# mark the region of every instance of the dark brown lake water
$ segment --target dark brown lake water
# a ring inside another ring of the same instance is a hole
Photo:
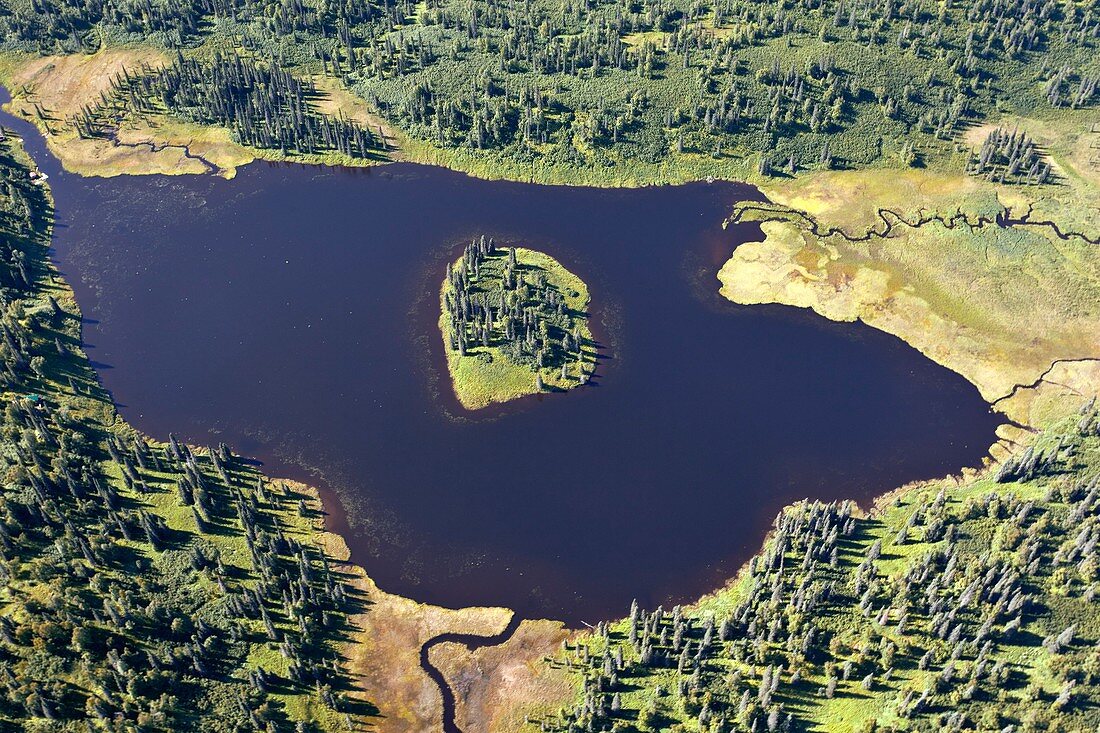
[[[718,296],[717,270],[737,245],[759,235],[756,226],[720,226],[735,200],[760,196],[751,187],[720,183],[628,190],[551,187],[477,180],[439,168],[402,164],[366,171],[258,163],[244,167],[232,182],[214,177],[85,179],[61,172],[26,125],[19,125],[35,158],[50,175],[59,215],[54,256],[83,307],[87,350],[127,421],[158,439],[173,432],[197,444],[224,443],[263,462],[269,474],[312,480],[341,497],[332,524],[346,532],[355,557],[385,590],[448,606],[505,604],[522,614],[591,622],[624,614],[634,597],[646,606],[688,600],[716,587],[756,550],[780,507],[804,497],[866,500],[897,485],[979,464],[999,422],[970,384],[892,337],[859,324],[836,324],[795,308],[735,306]],[[547,251],[588,282],[604,357],[593,385],[477,413],[461,411],[450,392],[435,322],[444,263],[467,238],[482,233]]]

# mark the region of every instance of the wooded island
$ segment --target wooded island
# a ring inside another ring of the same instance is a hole
[[[493,239],[483,236],[468,243],[458,261],[449,265],[442,285],[440,326],[455,394],[463,406],[470,410],[546,391],[562,391],[587,383],[595,368],[596,349],[588,324],[589,293],[585,284],[550,256],[527,248],[498,248]]]

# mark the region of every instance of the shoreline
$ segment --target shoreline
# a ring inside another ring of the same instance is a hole
[[[674,181],[641,183],[635,186],[628,181],[620,185],[600,185],[596,184],[580,185],[565,183],[546,183],[531,179],[526,180],[504,176],[496,177],[482,177],[473,172],[435,162],[404,159],[385,162],[373,161],[365,161],[363,165],[328,164],[294,159],[281,159],[273,160],[258,156],[245,164],[264,163],[272,165],[282,165],[305,166],[337,169],[351,173],[362,172],[368,174],[376,169],[384,171],[386,166],[394,164],[403,164],[443,168],[450,171],[481,180],[495,180],[519,183],[532,183],[536,185],[561,186],[567,188],[626,188],[660,186],[678,186],[702,183],[705,179],[687,178],[683,180]],[[59,168],[72,175],[95,178],[99,176],[85,176],[65,168],[64,159],[57,157],[56,151],[50,148],[50,139],[54,136],[46,134],[34,123],[19,117],[18,122],[31,126],[38,132],[38,138],[44,143],[49,157]],[[738,178],[714,179],[705,181],[708,183],[720,181],[732,184],[750,186],[763,193],[756,183]],[[319,491],[330,496],[332,501],[339,505],[340,501],[338,493],[333,489],[320,486]],[[4,102],[7,90],[4,86],[0,84],[0,104],[7,115],[15,117]],[[342,520],[335,523],[347,531],[350,527],[345,514],[341,509]],[[120,174],[121,175],[167,175],[152,171],[144,171],[140,173]],[[1009,397],[1005,395],[992,402],[987,402],[992,409],[996,403]],[[506,405],[493,403],[486,408],[501,407]],[[192,175],[187,172],[179,172],[175,175]],[[780,301],[771,301],[776,304],[783,305]],[[26,137],[17,132],[26,142]],[[199,173],[196,175],[207,175],[210,173]],[[823,315],[828,320],[836,320]],[[733,201],[730,206],[737,205]]]
[[[353,558],[344,535],[351,528],[338,495],[321,481],[271,476],[262,462],[238,455],[271,485],[280,485],[303,495],[305,504],[315,515],[306,522],[313,528],[307,533],[308,541],[330,556],[337,571],[346,574],[357,593],[369,601],[367,608],[349,619],[350,636],[338,644],[350,675],[361,682],[351,694],[360,703],[376,706],[383,718],[376,721],[379,730],[389,733],[414,733],[443,725],[444,694],[419,663],[422,650],[432,640],[452,633],[471,638],[499,636],[516,615],[504,607],[474,606],[448,609],[385,592],[374,582],[362,563]],[[112,396],[104,392],[100,420],[113,431],[125,431],[144,438],[153,447],[167,444],[133,427],[120,412]],[[66,311],[83,319],[75,293],[48,253],[43,254],[44,262]],[[42,161],[28,148],[26,136],[15,131],[24,154],[37,171],[49,166],[49,161]],[[89,365],[82,328],[74,357]],[[184,441],[198,454],[206,454],[207,448]],[[53,221],[46,233],[52,244]],[[53,207],[52,190],[44,186]]]
[[[25,103],[17,109],[17,100],[0,98],[5,111],[36,127],[66,171],[90,177],[112,177],[122,175],[187,175],[208,173],[211,165],[218,169],[217,175],[232,179],[239,167],[261,161],[370,170],[401,162],[445,168],[477,179],[569,187],[624,188],[676,185],[707,181],[756,184],[765,181],[756,171],[756,155],[715,157],[700,153],[684,153],[657,163],[633,162],[605,168],[518,164],[502,156],[473,153],[461,148],[439,148],[427,140],[416,139],[384,122],[342,83],[322,76],[321,89],[327,96],[318,104],[328,112],[341,111],[385,128],[388,159],[351,158],[340,154],[282,155],[276,150],[253,148],[236,143],[225,128],[184,122],[162,115],[120,131],[112,139],[80,138],[65,119],[65,108],[78,111],[84,103],[96,100],[114,72],[133,64],[166,65],[169,56],[157,49],[140,46],[105,48],[91,55],[45,56],[19,52],[0,53],[0,76],[9,89],[41,84],[65,87],[56,100],[42,100],[37,91],[18,95]],[[55,130],[40,115],[39,109],[60,113]],[[161,155],[185,147],[188,155]]]
[[[334,511],[326,511],[326,531],[339,535],[350,534],[351,530],[348,514],[343,508],[339,492],[325,484],[323,477],[304,480],[298,479],[286,479],[310,486],[319,493],[326,508]],[[376,163],[364,166],[347,166],[337,165],[333,166],[292,160],[282,160],[274,161],[258,158],[252,162],[264,162],[274,165],[285,165],[330,167],[353,172],[362,171],[369,174],[374,168],[389,165],[386,163]],[[402,160],[394,162],[415,165],[432,165],[436,167],[447,167],[429,163],[422,163]],[[689,180],[679,183],[655,184],[642,184],[645,185],[686,185],[702,182]],[[507,409],[510,405],[502,403],[490,405],[486,410],[497,408]],[[48,154],[56,164],[63,166],[62,162],[54,155],[52,150],[47,150]],[[699,597],[705,597],[719,590],[723,586],[719,586],[710,591],[704,593]],[[730,179],[732,183],[743,185],[754,185],[745,181]],[[555,619],[541,617],[530,619],[536,621],[558,621]],[[459,170],[455,172],[477,178],[474,174]],[[537,184],[541,185],[558,185],[571,188],[575,187],[568,184]],[[39,129],[39,139],[46,142],[48,136],[42,135]],[[1003,441],[997,441],[989,447],[996,447]],[[21,123],[34,126],[30,122],[20,119]],[[969,467],[960,467],[960,472],[971,469]],[[363,566],[353,558],[349,562]],[[520,181],[503,178],[499,180],[507,180],[519,183]],[[311,469],[303,468],[303,472],[310,473]],[[67,170],[72,175],[81,175]],[[595,188],[605,188],[601,186],[591,186]],[[5,89],[0,86],[0,93]],[[740,572],[740,568],[735,575]]]
[[[325,528],[320,537],[327,542],[341,542],[347,551],[347,545],[342,534],[332,531],[328,526],[328,517],[333,517],[333,526],[348,528],[347,515],[339,501],[339,497],[333,490],[328,490],[331,496],[330,501],[325,501],[325,490],[311,486],[311,490],[315,493],[326,512]],[[918,487],[925,485],[929,482],[914,482],[885,493],[874,500],[874,506],[867,511],[871,512],[875,511],[880,502],[889,500],[892,496],[901,495]],[[440,639],[452,632],[444,632],[443,634],[430,637],[419,645],[417,653],[425,658],[430,654],[432,646],[455,640],[451,639]],[[694,606],[719,593],[722,589],[738,582],[748,565],[746,561],[725,586],[720,587],[706,594],[690,605]],[[351,557],[348,549],[349,556],[345,562],[348,566],[353,567],[361,573],[362,582],[373,587],[373,582],[367,574],[362,564],[357,562]],[[445,612],[452,611],[456,613],[469,612],[487,612],[496,613],[500,611],[509,611],[509,609],[482,607],[474,607],[465,609],[437,609]],[[413,604],[413,607],[422,611],[428,608],[436,609],[405,598],[397,597],[401,601]],[[515,626],[513,630],[518,629],[522,622],[512,614],[509,618],[509,627]],[[513,637],[511,635],[499,642],[499,646],[505,644]],[[376,591],[386,597],[394,597],[375,587]],[[505,632],[500,632],[494,635],[484,635],[489,637],[498,636]],[[446,695],[440,692],[445,706]],[[951,479],[954,475],[950,475],[939,480]],[[293,161],[286,161],[293,164],[306,164]],[[487,644],[482,647],[496,646],[493,644]],[[765,539],[761,546],[767,543]],[[465,634],[466,637],[475,635]],[[999,441],[993,445],[1000,445]],[[991,407],[996,404],[992,402]],[[281,479],[272,479],[278,481]]]

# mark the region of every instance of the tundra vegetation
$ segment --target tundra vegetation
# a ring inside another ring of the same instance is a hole
[[[465,246],[462,256],[453,264],[448,264],[440,295],[441,312],[440,326],[447,355],[448,368],[457,397],[466,409],[474,409],[526,395],[573,388],[587,383],[595,369],[596,346],[588,325],[589,293],[584,283],[550,256],[523,247],[498,248],[494,240],[483,235]]]
[[[327,162],[426,161],[490,177],[604,185],[676,182],[712,176],[756,181],[776,206],[744,215],[762,222],[766,241],[740,246],[723,271],[723,293],[739,302],[787,302],[896,333],[969,379],[1023,424],[1037,423],[1027,385],[1073,384],[1078,393],[1096,393],[1097,337],[1100,19],[1093,2],[1041,0],[585,0],[282,1],[278,0],[0,0],[0,78],[11,86],[17,110],[49,133],[64,161],[101,174],[142,169],[113,157],[123,148],[151,160],[175,144],[225,170],[253,156]],[[526,675],[554,677],[553,694],[531,707],[530,724],[545,731],[1096,730],[1099,625],[1095,611],[1100,455],[1097,408],[1089,403],[1036,437],[1014,432],[1029,448],[976,477],[909,487],[866,514],[850,503],[803,503],[782,512],[762,552],[728,587],[687,608],[641,609],[571,639],[547,662],[515,654]],[[80,353],[75,304],[45,265],[49,203],[5,144],[3,284],[3,471],[0,720],[12,730],[73,728],[85,716],[101,729],[337,729],[365,707],[341,693],[346,681],[331,651],[356,600],[309,537],[296,494],[273,485],[228,451],[150,444],[119,423]],[[441,292],[441,329],[457,394],[471,405],[510,393],[475,371],[493,363],[530,391],[540,348],[551,363],[569,350],[508,329],[470,298],[502,284],[505,252],[479,253],[477,266],[452,267]],[[189,156],[155,169],[197,173],[208,168]],[[99,70],[62,85],[74,58]]]
[[[178,57],[173,64],[154,70],[147,66],[140,68],[133,77],[126,67],[96,107],[83,107],[71,120],[81,138],[103,137],[115,134],[124,117],[136,113],[146,116],[168,111],[190,122],[228,127],[238,142],[251,147],[278,150],[282,155],[295,154],[311,156],[333,152],[349,158],[367,158],[380,146],[374,135],[359,124],[318,111],[307,100],[318,95],[312,80],[302,81],[287,71],[243,59],[239,56],[225,57],[217,53],[209,62]]]
[[[763,188],[771,202],[736,204],[732,220],[761,222],[763,240],[739,245],[718,274],[722,294],[739,304],[778,303],[811,308],[829,319],[862,322],[899,336],[929,357],[968,378],[988,401],[1019,424],[1038,425],[1024,401],[1013,399],[1021,387],[1045,380],[1051,369],[1072,368],[1080,378],[1096,372],[1100,317],[1100,113],[1084,109],[1077,118],[1044,125],[1031,118],[1007,118],[1000,124],[975,128],[966,135],[976,146],[968,172],[879,170],[816,172]],[[1093,394],[1100,386],[1096,379],[1080,393]]]

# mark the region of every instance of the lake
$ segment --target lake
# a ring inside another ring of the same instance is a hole
[[[87,352],[127,421],[159,440],[175,434],[199,445],[223,443],[264,463],[268,474],[318,482],[331,500],[331,526],[347,535],[354,557],[385,590],[446,606],[505,605],[524,615],[592,622],[625,614],[633,597],[647,607],[689,600],[720,585],[758,548],[778,510],[801,497],[866,500],[904,483],[979,464],[999,422],[971,385],[893,337],[859,324],[836,324],[795,308],[735,306],[718,296],[717,270],[738,244],[760,236],[756,225],[721,226],[734,201],[760,196],[749,186],[719,183],[625,190],[555,187],[478,180],[439,168],[406,164],[354,171],[255,162],[230,181],[211,176],[86,179],[62,172],[37,137],[5,115],[5,124],[19,127],[38,163],[50,174],[58,211],[54,258],[83,306]],[[588,282],[602,358],[592,385],[469,414],[451,394],[438,328],[438,290],[446,263],[470,237],[482,234],[545,251]]]

